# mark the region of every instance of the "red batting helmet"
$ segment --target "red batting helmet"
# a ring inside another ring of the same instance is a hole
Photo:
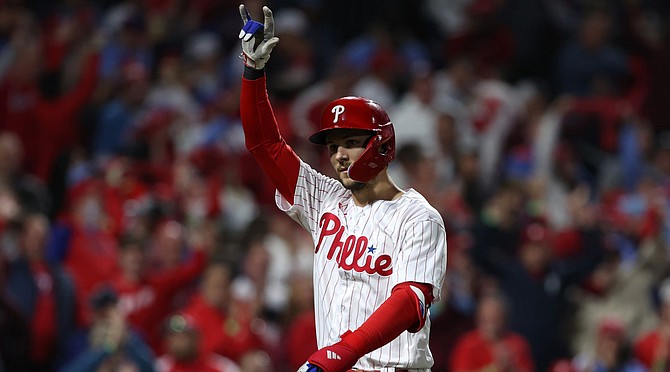
[[[308,139],[313,143],[325,145],[328,132],[335,129],[357,129],[371,131],[374,135],[368,142],[365,150],[357,160],[349,167],[348,174],[351,179],[360,182],[368,182],[372,179],[395,158],[395,137],[393,125],[385,111],[374,101],[360,97],[343,97],[333,101],[324,108],[321,119],[321,129]]]

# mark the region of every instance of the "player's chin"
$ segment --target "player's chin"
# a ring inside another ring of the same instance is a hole
[[[352,191],[359,190],[365,187],[366,184],[355,181],[349,178],[345,175],[340,175],[339,180],[345,189],[352,190]]]

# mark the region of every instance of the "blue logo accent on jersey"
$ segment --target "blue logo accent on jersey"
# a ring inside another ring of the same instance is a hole
[[[375,251],[377,248],[372,245],[367,248],[368,249],[368,253],[373,254],[375,253]]]

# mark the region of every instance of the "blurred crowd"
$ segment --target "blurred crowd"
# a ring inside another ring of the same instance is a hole
[[[252,16],[259,19],[263,4],[273,8],[278,44],[267,67],[269,94],[283,135],[303,159],[325,174],[332,174],[324,151],[306,140],[318,127],[321,108],[334,98],[354,94],[377,100],[396,125],[397,157],[390,170],[399,187],[420,190],[444,217],[448,236],[448,269],[442,298],[431,307],[433,371],[667,371],[670,365],[670,3],[663,0],[427,0],[416,1],[300,0],[244,1]],[[312,245],[309,235],[274,207],[274,190],[245,149],[239,114],[240,62],[238,1],[216,0],[1,0],[0,9],[0,371],[295,371],[316,348],[311,277]]]

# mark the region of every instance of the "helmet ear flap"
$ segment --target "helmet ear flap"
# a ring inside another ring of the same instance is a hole
[[[391,145],[387,142],[383,143],[380,143],[382,144],[378,147],[378,151],[382,156],[386,156],[390,153],[391,149]]]
[[[380,154],[379,150],[381,141],[381,135],[374,135],[368,142],[365,150],[349,167],[347,171],[349,178],[357,182],[366,183],[373,179],[386,165],[384,162],[384,155]]]

